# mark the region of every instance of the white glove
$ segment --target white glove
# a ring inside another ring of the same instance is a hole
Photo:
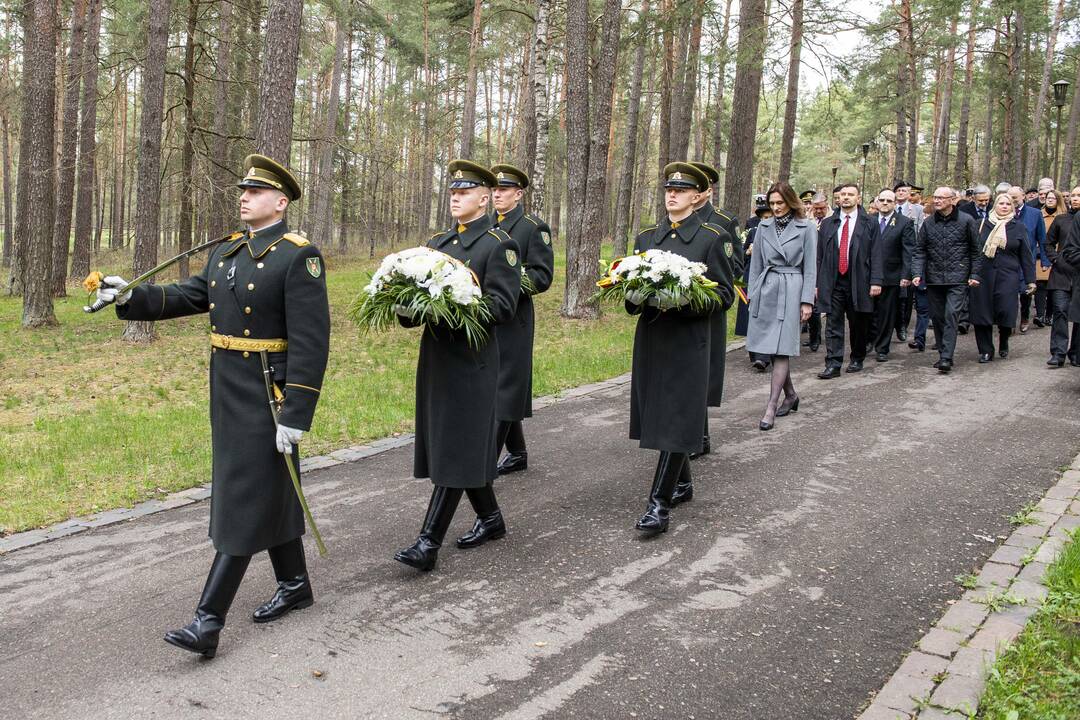
[[[105,303],[115,303],[118,305],[122,305],[128,302],[133,294],[130,291],[125,293],[122,291],[130,284],[125,280],[118,276],[108,276],[103,279],[102,284],[96,292],[97,299]]]
[[[396,315],[408,320],[416,320],[416,314],[413,309],[407,306],[399,304],[394,304],[393,309]]]
[[[302,437],[304,431],[292,428],[282,425],[278,425],[276,436],[276,444],[279,452],[287,455],[293,453],[293,447],[299,443]]]
[[[642,305],[644,300],[644,294],[639,290],[634,289],[626,291],[625,296],[625,300],[630,303],[636,305]]]
[[[658,306],[661,311],[675,309],[683,306],[689,303],[689,299],[685,297],[682,293],[678,293],[666,290],[660,290],[658,294]]]

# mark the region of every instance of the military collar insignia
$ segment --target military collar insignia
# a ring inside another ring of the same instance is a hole
[[[259,231],[250,232],[238,240],[222,254],[225,258],[236,253],[240,247],[246,244],[250,255],[257,259],[269,252],[288,232],[288,228],[285,222],[281,221]]]

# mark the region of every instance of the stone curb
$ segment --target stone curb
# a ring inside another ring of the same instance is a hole
[[[1029,516],[1034,523],[1018,526],[988,560],[976,578],[975,588],[967,591],[953,603],[870,702],[858,720],[956,720],[974,715],[984,691],[989,672],[994,662],[1020,633],[1028,620],[1040,607],[1048,592],[1043,582],[1047,569],[1064,546],[1067,532],[1080,525],[1080,460],[1080,454]],[[990,612],[990,600],[1008,598],[997,610]]]
[[[48,527],[16,533],[0,539],[0,556],[22,549],[96,528],[112,525],[205,500],[211,496],[211,485],[208,483],[137,504],[130,508],[120,508],[62,522]],[[376,439],[368,444],[354,446],[333,451],[326,455],[303,458],[300,464],[301,471],[311,471],[356,461],[411,444],[414,438],[412,433]],[[556,395],[545,396],[534,399],[533,408],[538,410],[560,402],[616,389],[630,383],[630,372],[606,380],[567,389]],[[745,340],[735,340],[727,344],[727,351],[731,352],[745,347]]]

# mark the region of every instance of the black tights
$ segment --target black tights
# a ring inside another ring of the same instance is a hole
[[[524,454],[526,450],[525,440],[521,421],[499,421],[497,428],[497,432],[496,459],[505,445],[507,452],[517,455]]]
[[[781,391],[783,391],[786,398],[795,397],[795,390],[790,377],[790,356],[772,355],[771,386],[769,399],[764,418],[768,422],[772,422],[775,418]]]

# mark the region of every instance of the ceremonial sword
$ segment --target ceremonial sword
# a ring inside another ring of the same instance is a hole
[[[295,491],[307,521],[311,528],[316,541],[320,556],[325,557],[328,553],[310,510],[301,486],[297,470],[294,464],[292,455],[281,453],[286,465]],[[271,375],[272,370],[268,361],[268,354],[266,350],[259,350],[268,401],[276,430],[278,426],[279,405],[275,396],[273,383]]]
[[[155,275],[183,259],[219,244],[241,238],[245,233],[238,231],[217,239],[209,241],[185,251],[141,274],[124,287],[123,292],[125,293],[145,283]],[[100,286],[111,287],[104,283],[102,273],[95,271],[90,274],[84,282],[88,290]],[[95,313],[113,303],[98,299],[91,305],[82,307],[85,313]]]

